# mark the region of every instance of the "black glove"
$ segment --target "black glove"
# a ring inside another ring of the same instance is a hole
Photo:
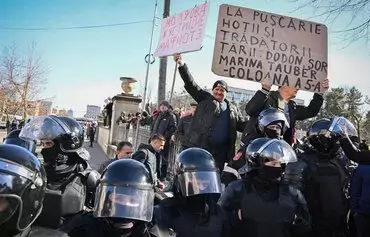
[[[223,171],[221,175],[221,181],[224,185],[225,183],[225,187],[231,183],[232,182],[238,179],[237,178],[233,173],[231,173]]]

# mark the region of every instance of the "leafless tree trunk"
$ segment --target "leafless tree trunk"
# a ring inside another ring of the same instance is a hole
[[[353,116],[352,119],[355,123],[356,128],[358,133],[358,137],[360,141],[361,139],[362,131],[361,127],[363,118],[362,116]]]
[[[46,81],[43,76],[45,72],[42,65],[41,58],[36,53],[36,45],[33,43],[25,57],[18,55],[18,49],[14,46],[5,48],[3,53],[0,58],[0,79],[2,88],[6,95],[6,113],[8,114],[10,109],[16,113],[21,110],[23,115],[23,118],[26,119],[28,114],[32,108],[30,108],[31,102],[36,102],[36,100],[40,100],[40,94],[44,88]]]

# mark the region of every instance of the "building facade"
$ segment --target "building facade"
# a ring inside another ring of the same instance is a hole
[[[66,109],[52,108],[52,112],[51,113],[52,115],[61,116],[67,117],[68,115],[68,111]]]
[[[254,95],[256,92],[257,91],[245,89],[233,87],[228,87],[227,100],[228,100],[235,103],[235,104],[239,104],[244,101],[245,102],[249,101]]]
[[[46,116],[51,114],[52,112],[52,102],[50,101],[36,101],[35,106],[35,116]]]
[[[87,105],[86,114],[85,113],[85,118],[90,119],[94,120],[92,121],[97,121],[98,119],[99,114],[100,116],[100,112],[101,108],[99,106],[93,105]]]
[[[227,99],[230,101],[234,102],[235,104],[239,104],[242,102],[247,102],[255,95],[256,91],[252,90],[244,89],[233,87],[228,87],[229,91],[227,94]],[[295,98],[294,100],[297,104],[298,105],[305,105],[305,101],[303,99]]]
[[[62,116],[67,117],[68,113],[67,115],[67,110],[65,109],[61,109],[59,110],[57,115],[60,116]]]

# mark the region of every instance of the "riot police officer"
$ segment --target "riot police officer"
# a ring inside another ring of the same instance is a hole
[[[4,140],[5,145],[6,144],[10,144],[17,145],[23,147],[31,152],[37,156],[36,151],[36,141],[32,140],[26,140],[19,138],[19,135],[21,131],[20,129],[16,129],[18,130],[14,130],[8,134]]]
[[[208,236],[216,237],[222,236],[223,227],[222,222],[222,211],[217,204],[221,191],[221,185],[219,173],[215,161],[209,152],[200,148],[190,148],[181,152],[175,162],[174,189],[174,197],[162,200],[154,209],[154,222],[155,226],[151,229],[155,236],[201,237]]]
[[[82,147],[84,143],[84,135],[80,124],[73,119],[65,117],[49,116],[41,116],[33,119],[25,125],[20,134],[20,138],[28,140],[39,140],[43,148],[41,151],[47,176],[47,192],[45,206],[43,212],[38,221],[51,227],[55,228],[59,226],[60,222],[81,211],[86,207],[92,207],[97,180],[100,175],[96,171],[92,170],[87,162],[89,159],[89,154],[87,150]],[[51,215],[55,216],[58,212],[62,218],[56,223],[51,223]]]
[[[253,139],[260,137],[264,137],[281,139],[286,130],[289,128],[289,123],[286,118],[285,114],[281,110],[274,108],[269,108],[262,111],[259,116],[257,121],[256,128],[257,133],[255,134],[259,137],[254,137]],[[246,163],[245,156],[245,152],[246,148],[250,142],[249,139],[241,148],[233,159],[228,163],[223,172],[221,178],[222,182],[226,185],[238,178],[240,174],[238,173],[239,169],[243,167]]]
[[[308,207],[312,218],[313,230],[314,236],[324,237],[341,236],[347,236],[348,232],[347,230],[346,217],[348,213],[348,205],[344,190],[345,190],[348,183],[348,173],[343,162],[339,159],[340,155],[339,150],[340,146],[339,142],[340,136],[334,130],[338,126],[336,118],[332,119],[323,118],[316,121],[312,124],[307,133],[309,142],[311,147],[299,156],[300,161],[286,167],[285,181],[301,189],[307,201]]]
[[[103,172],[97,188],[94,212],[90,212],[79,214],[73,218],[65,225],[60,229],[69,234],[70,237],[127,237],[131,236],[136,237],[148,237],[150,236],[148,223],[151,221],[153,213],[154,193],[154,185],[149,172],[142,163],[131,159],[121,159],[110,164]]]
[[[23,147],[3,143],[0,147],[0,233],[0,237],[25,237],[68,236],[61,232],[33,225],[36,219],[40,214],[43,207],[43,201],[45,193],[46,183],[46,176],[45,171],[37,157]]]
[[[220,205],[226,214],[225,219],[225,224],[227,228],[226,236],[261,237],[296,237],[309,236],[311,229],[309,215],[305,201],[299,190],[293,188],[286,184],[281,182],[281,178],[285,167],[288,163],[297,161],[296,154],[289,144],[282,140],[266,138],[258,138],[251,142],[247,147],[245,152],[247,163],[245,168],[247,172],[246,176],[242,179],[233,182],[227,187],[220,200]]]

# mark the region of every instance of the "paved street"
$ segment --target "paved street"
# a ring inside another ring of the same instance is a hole
[[[96,170],[100,167],[100,165],[108,159],[104,152],[101,150],[98,144],[99,143],[95,143],[94,142],[93,147],[88,146],[90,145],[90,142],[86,140],[85,142],[85,146],[84,147],[89,151],[91,156],[90,163],[91,167]]]

